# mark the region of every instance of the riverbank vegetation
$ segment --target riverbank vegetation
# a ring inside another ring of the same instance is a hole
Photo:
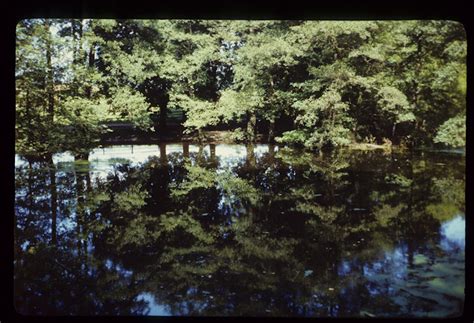
[[[230,130],[233,140],[247,142],[262,140],[312,149],[334,148],[354,144],[392,144],[414,147],[438,145],[456,147],[465,147],[466,83],[466,36],[462,24],[450,21],[285,21],[147,20],[44,19],[26,19],[17,24],[16,71],[16,152],[23,155],[45,155],[68,150],[83,159],[104,135],[113,131],[109,124],[120,120],[151,136],[163,137],[177,129],[179,136],[186,135],[198,141],[204,141],[206,130]],[[171,115],[178,121],[173,125]]]

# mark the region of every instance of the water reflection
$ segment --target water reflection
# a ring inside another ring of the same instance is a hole
[[[164,305],[156,303],[156,301],[153,295],[149,293],[141,293],[137,298],[137,300],[141,300],[145,301],[148,305],[148,310],[145,314],[152,316],[168,316],[172,315],[170,313]]]
[[[364,152],[343,152],[319,155],[266,145],[247,146],[239,145],[196,146],[185,143],[163,145],[105,147],[92,150],[87,161],[76,161],[68,154],[54,155],[50,161],[36,162],[16,158],[15,301],[17,311],[24,314],[199,315],[302,316],[451,316],[461,314],[464,298],[464,210],[465,160],[463,156],[431,153],[407,155],[402,153]]]
[[[465,220],[463,216],[458,215],[451,220],[444,222],[441,227],[441,234],[443,238],[441,242],[441,247],[447,251],[451,251],[456,248],[463,249],[465,248]]]

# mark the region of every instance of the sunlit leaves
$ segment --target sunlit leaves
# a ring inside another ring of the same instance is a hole
[[[459,115],[448,120],[442,124],[439,128],[434,141],[439,143],[443,143],[450,146],[457,147],[461,147],[465,146],[466,140],[466,119],[464,115]]]
[[[173,233],[176,230],[181,229],[185,232],[191,235],[199,241],[206,243],[212,243],[214,239],[212,235],[204,230],[198,220],[194,219],[191,214],[175,214],[170,213],[160,216],[160,225],[162,228],[163,232]]]
[[[402,92],[395,88],[386,86],[380,89],[378,94],[380,97],[378,103],[383,111],[389,115],[393,115],[396,123],[408,121],[414,121],[415,117],[412,111],[413,107],[409,103],[406,97]]]
[[[215,173],[198,166],[187,166],[187,178],[175,188],[172,189],[171,196],[177,198],[179,198],[195,189],[204,188],[204,189],[213,187],[215,185],[216,177]]]
[[[114,196],[114,200],[113,209],[120,213],[132,213],[138,210],[146,204],[145,200],[148,195],[148,193],[142,189],[139,184],[134,186],[129,187],[126,191],[119,193]]]
[[[150,106],[143,95],[128,88],[119,88],[114,94],[112,100],[108,101],[108,115],[102,120],[121,120],[130,122],[142,129],[148,129],[151,125],[151,121],[149,115],[149,110]]]
[[[293,105],[301,112],[295,121],[306,129],[309,134],[309,138],[305,137],[303,142],[306,147],[313,148],[321,148],[328,145],[338,146],[339,145],[344,145],[349,143],[349,131],[345,126],[349,120],[345,113],[348,107],[347,104],[341,101],[341,97],[337,91],[331,89],[323,93],[318,99],[312,98],[297,102]],[[303,141],[296,136],[300,136],[305,133],[291,132],[286,137],[294,142]],[[284,140],[284,136],[279,140]]]

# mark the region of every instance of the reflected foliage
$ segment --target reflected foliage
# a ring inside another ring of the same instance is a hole
[[[338,152],[319,154],[272,147],[262,154],[249,145],[246,156],[224,167],[225,155],[208,155],[206,150],[188,153],[173,152],[162,158],[151,156],[143,163],[117,163],[106,177],[91,177],[91,169],[58,163],[53,169],[57,198],[57,232],[52,232],[51,188],[50,163],[25,161],[16,168],[15,285],[15,309],[24,314],[119,314],[146,315],[154,308],[142,295],[151,295],[166,315],[341,316],[447,316],[460,314],[463,305],[464,267],[464,248],[444,250],[442,225],[458,216],[464,217],[465,160],[463,156],[428,153],[374,152]],[[56,243],[50,242],[53,234],[57,236]]]

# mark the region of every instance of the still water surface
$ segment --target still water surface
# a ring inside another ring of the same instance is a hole
[[[30,162],[17,155],[15,170],[16,187],[15,218],[15,306],[18,313],[34,315],[107,315],[332,316],[443,317],[461,315],[464,303],[465,223],[465,159],[463,155],[436,152],[408,153],[375,151],[343,152],[320,155],[268,145],[226,145],[198,146],[179,143],[166,145],[116,146],[94,149],[87,162],[77,161],[68,153],[54,155],[51,162]]]

